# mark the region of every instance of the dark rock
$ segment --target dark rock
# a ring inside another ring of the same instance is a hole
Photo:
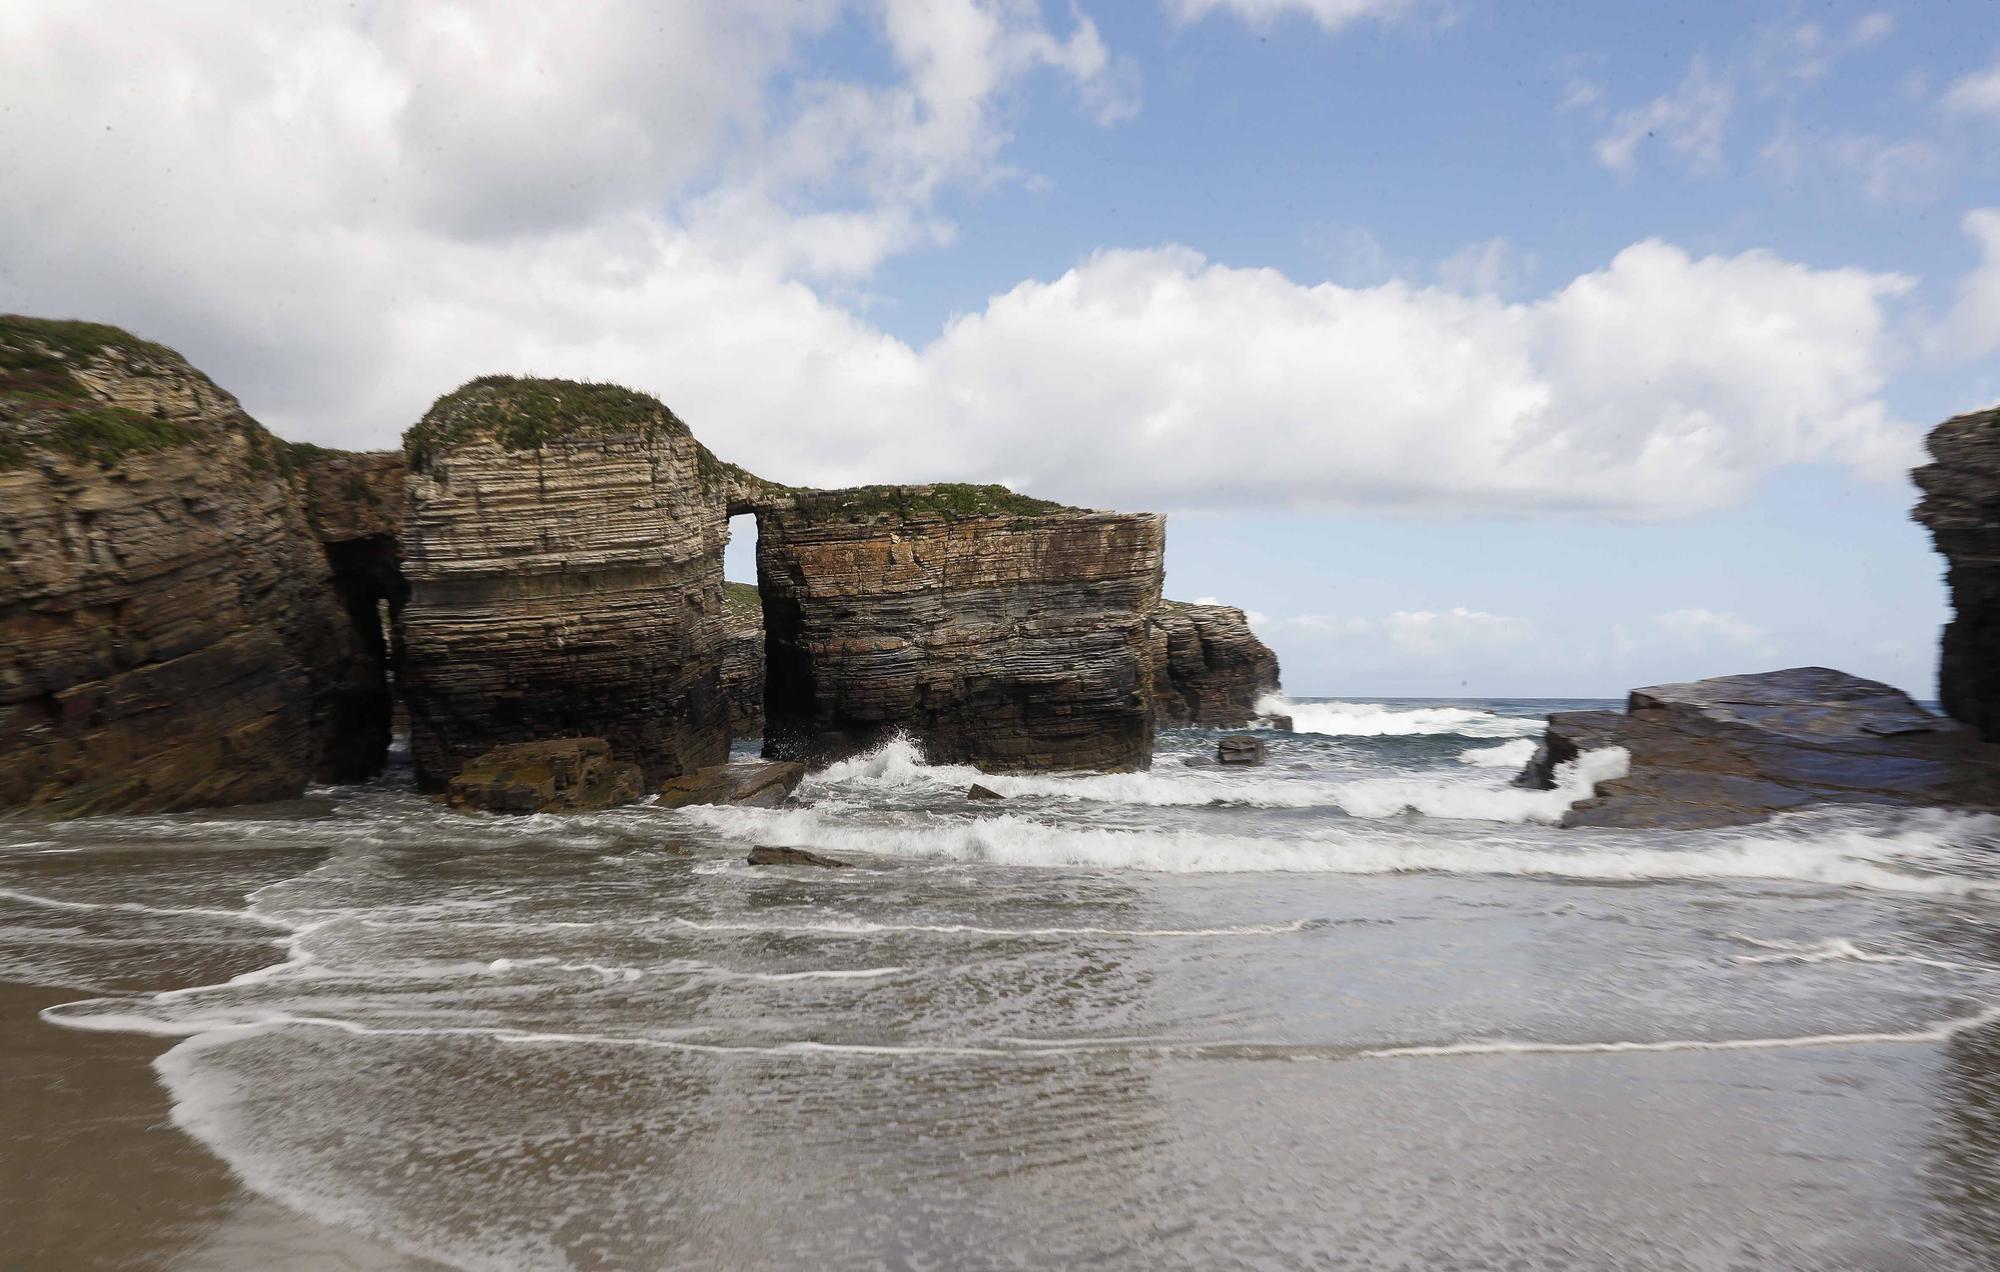
[[[794,762],[758,762],[752,761],[713,766],[667,780],[660,788],[655,805],[670,808],[708,804],[721,804],[775,807],[783,802],[805,775],[804,765]]]
[[[639,766],[614,759],[604,738],[565,738],[503,745],[478,757],[450,781],[446,797],[451,806],[460,810],[516,814],[590,811],[634,803],[644,794]]]
[[[765,664],[765,645],[762,610],[757,589],[752,585],[724,582],[724,642],[721,687],[728,703],[732,739],[760,737],[764,728],[763,707]]]
[[[778,846],[760,846],[753,847],[746,860],[750,865],[807,866],[830,868],[849,868],[853,864],[847,861],[828,857],[802,849]]]
[[[1554,787],[1556,768],[1585,752],[1619,746],[1630,752],[1630,776],[1598,783],[1595,796],[1577,803],[1562,820],[1565,826],[1692,828],[1740,824],[1820,802],[2000,808],[2000,748],[1983,744],[1974,730],[1926,712],[1897,689],[1826,668],[1806,667],[1634,690],[1624,714],[1605,711],[1559,713],[1551,717],[1543,743],[1518,782],[1544,790]]]
[[[1165,518],[1070,509],[993,487],[917,486],[798,493],[758,511],[759,580],[767,626],[766,755],[818,763],[873,746],[902,731],[915,739],[933,763],[971,763],[989,771],[1145,768],[1151,759],[1155,717],[1147,624],[1159,601]]]
[[[1937,550],[1945,557],[1954,613],[1942,636],[1939,697],[1948,715],[1976,726],[1988,742],[2000,742],[2000,408],[1955,417],[1933,429],[1926,443],[1934,462],[1911,473],[1923,494],[1913,516],[1930,530]]]
[[[1156,705],[1161,725],[1200,725],[1231,728],[1251,723],[1259,700],[1279,689],[1279,663],[1274,653],[1252,632],[1243,610],[1233,607],[1162,600],[1152,617],[1149,630]]]
[[[1294,719],[1290,714],[1275,713],[1258,716],[1253,722],[1255,726],[1273,731],[1290,733],[1295,731]]]
[[[1252,737],[1238,735],[1221,739],[1217,745],[1217,759],[1221,764],[1251,766],[1265,764],[1268,750],[1262,740]]]
[[[1005,800],[1005,796],[981,784],[974,783],[968,790],[967,797],[972,800]]]
[[[380,690],[380,669],[355,642],[312,520],[301,457],[321,453],[275,439],[227,393],[171,350],[100,324],[0,316],[0,808],[28,808],[66,815],[201,808],[299,797],[309,781],[347,770],[357,743],[345,705],[356,685],[370,698]],[[363,753],[387,748],[385,737],[357,744]]]

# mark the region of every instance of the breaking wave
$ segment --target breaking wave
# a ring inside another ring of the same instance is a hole
[[[1393,708],[1373,703],[1351,702],[1295,702],[1278,693],[1263,697],[1256,706],[1260,714],[1290,716],[1295,732],[1337,736],[1370,737],[1450,734],[1469,737],[1514,738],[1542,732],[1545,722],[1537,718],[1507,716],[1485,710],[1452,706]]]

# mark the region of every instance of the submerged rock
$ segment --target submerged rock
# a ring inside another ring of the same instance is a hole
[[[228,394],[170,349],[99,324],[0,316],[0,806],[66,814],[172,810],[297,798],[309,782],[379,768],[388,734],[356,741],[351,699],[357,693],[374,704],[382,676],[344,610],[312,519],[301,463],[324,452],[275,439]]]
[[[609,744],[603,738],[564,738],[503,745],[480,755],[451,780],[446,797],[451,806],[459,810],[519,814],[593,811],[636,802],[644,792],[639,766],[613,758]]]
[[[665,781],[659,789],[656,806],[671,808],[708,804],[743,805],[759,807],[776,807],[795,789],[805,775],[805,766],[796,762],[759,762],[754,761],[712,766]]]
[[[1221,764],[1252,766],[1265,764],[1267,756],[1267,748],[1262,740],[1246,736],[1230,736],[1218,741],[1216,758]]]
[[[1259,700],[1279,689],[1279,665],[1275,654],[1253,633],[1243,610],[1231,606],[1162,600],[1153,616],[1150,631],[1155,700],[1160,724],[1238,727],[1254,721]]]
[[[974,783],[967,791],[967,799],[981,801],[1003,800],[1007,797],[981,784]]]
[[[1945,557],[1954,615],[1943,631],[1938,694],[1947,713],[1978,728],[1988,742],[2000,742],[2000,408],[1950,418],[1931,431],[1926,443],[1934,462],[1911,473],[1923,494],[1913,516],[1930,530],[1937,551]]]
[[[932,763],[971,763],[989,771],[1144,768],[1150,764],[1155,723],[1148,623],[1159,602],[1165,518],[1075,509],[1015,494],[1002,487],[938,485],[794,493],[758,509],[758,568],[767,629],[766,755],[817,762],[864,750],[902,731],[916,740]]]
[[[746,858],[747,864],[765,866],[809,866],[827,868],[850,868],[853,863],[843,860],[828,857],[802,849],[778,846],[755,846]]]
[[[1820,802],[2000,808],[2000,748],[1983,744],[1975,730],[1931,714],[1893,687],[1818,666],[1635,689],[1623,714],[1604,710],[1553,714],[1541,747],[1517,781],[1537,789],[1554,789],[1556,768],[1589,751],[1622,746],[1630,755],[1630,775],[1598,784],[1595,796],[1575,804],[1562,820],[1565,826],[1692,828],[1740,824]]]

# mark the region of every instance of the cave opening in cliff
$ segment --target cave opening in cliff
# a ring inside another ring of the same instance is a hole
[[[350,652],[342,676],[331,692],[320,767],[322,780],[345,782],[365,780],[384,771],[396,724],[400,697],[396,674],[400,642],[397,633],[410,590],[402,572],[400,550],[395,536],[384,534],[326,543],[325,548],[337,595],[349,621]]]
[[[753,513],[739,512],[728,520],[729,539],[724,556],[724,601],[725,633],[723,688],[729,705],[731,740],[760,738],[764,730],[766,633],[761,595],[757,580],[757,519]]]

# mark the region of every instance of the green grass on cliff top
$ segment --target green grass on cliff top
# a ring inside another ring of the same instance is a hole
[[[57,452],[79,462],[113,463],[124,455],[164,450],[197,440],[197,430],[120,407],[99,404],[74,373],[114,353],[130,373],[147,374],[153,364],[182,362],[172,350],[105,324],[0,314],[0,406],[10,408],[0,412],[0,470],[26,467],[34,449]]]
[[[688,436],[687,426],[654,397],[613,384],[502,376],[483,376],[438,399],[422,419],[404,434],[404,449],[414,471],[427,471],[432,460],[454,446],[476,436],[489,437],[507,450],[531,450],[560,438],[638,436],[653,440],[664,432]]]
[[[725,610],[731,613],[746,614],[754,612],[761,615],[761,603],[759,590],[756,585],[729,581],[723,583],[723,598]]]
[[[980,517],[1011,517],[1030,518],[1080,510],[1057,503],[1024,495],[997,484],[940,483],[925,485],[878,485],[837,490],[796,492],[795,514],[808,524],[864,521],[884,517],[907,519],[929,515],[951,520]]]

